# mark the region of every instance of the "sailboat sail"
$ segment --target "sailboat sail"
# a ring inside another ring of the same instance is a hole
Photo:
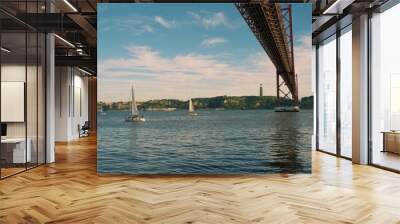
[[[194,106],[192,102],[192,99],[190,99],[189,102],[189,112],[194,112],[195,110],[194,111]]]
[[[131,108],[132,116],[138,116],[139,114],[139,110],[138,112],[137,106],[134,95],[133,85],[132,87],[132,99]]]

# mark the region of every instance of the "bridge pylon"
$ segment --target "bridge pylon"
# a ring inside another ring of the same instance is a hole
[[[238,10],[274,65],[277,72],[277,98],[278,104],[282,103],[286,100],[291,100],[294,111],[297,111],[299,105],[297,75],[295,72],[294,57],[292,17],[292,9],[290,4],[285,4],[271,3],[267,1],[260,1],[258,2],[251,2],[235,3]]]

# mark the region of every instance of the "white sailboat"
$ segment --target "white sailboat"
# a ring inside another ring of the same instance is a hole
[[[98,112],[101,114],[99,115],[107,115],[106,111],[105,113],[102,106]]]
[[[131,115],[126,118],[126,121],[129,122],[145,122],[145,118],[144,117],[140,115],[139,110],[138,110],[134,95],[134,90],[132,85],[131,94],[132,99],[131,104]]]
[[[195,111],[194,104],[193,106],[192,99],[190,99],[189,102],[189,108],[188,109],[189,115],[193,116],[197,116],[198,115]]]

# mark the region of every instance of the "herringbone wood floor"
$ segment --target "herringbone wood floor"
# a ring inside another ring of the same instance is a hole
[[[318,152],[313,152],[313,175],[221,176],[216,177],[196,176],[176,177],[158,176],[143,177],[125,176],[99,176],[96,172],[96,138],[87,138],[81,141],[57,145],[57,163],[40,167],[10,178],[0,181],[0,223],[158,223],[211,223],[215,224],[224,223],[374,223],[400,223],[400,175],[368,166],[353,165],[348,161]]]

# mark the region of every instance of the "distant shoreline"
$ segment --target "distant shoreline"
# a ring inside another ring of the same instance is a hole
[[[273,109],[236,109],[230,109],[218,110],[214,108],[200,108],[202,109],[197,109],[197,111],[232,111],[247,110],[245,111],[252,110],[259,110],[276,111]],[[164,112],[169,113],[167,112],[187,111],[187,109],[178,109],[170,111],[160,110],[151,110],[139,109],[140,111],[153,112]],[[113,112],[130,112],[130,111],[126,109],[122,110],[116,109],[110,109],[106,111]],[[301,111],[312,111],[313,109],[308,108],[306,109],[301,109]]]
[[[262,109],[273,110],[278,104],[275,96],[216,96],[218,97],[200,98],[191,98],[196,109],[226,110],[241,110]],[[164,111],[187,110],[188,106],[188,101],[184,101],[173,99],[162,99],[160,100],[151,100],[143,102],[137,102],[138,107],[140,110],[155,111]],[[117,111],[130,110],[130,101],[122,101],[118,102],[114,102],[110,103],[100,102],[97,103],[98,110],[113,110]],[[313,96],[308,96],[300,99],[299,105],[300,109],[313,109]],[[279,106],[290,106],[293,104],[288,100],[280,100]]]

